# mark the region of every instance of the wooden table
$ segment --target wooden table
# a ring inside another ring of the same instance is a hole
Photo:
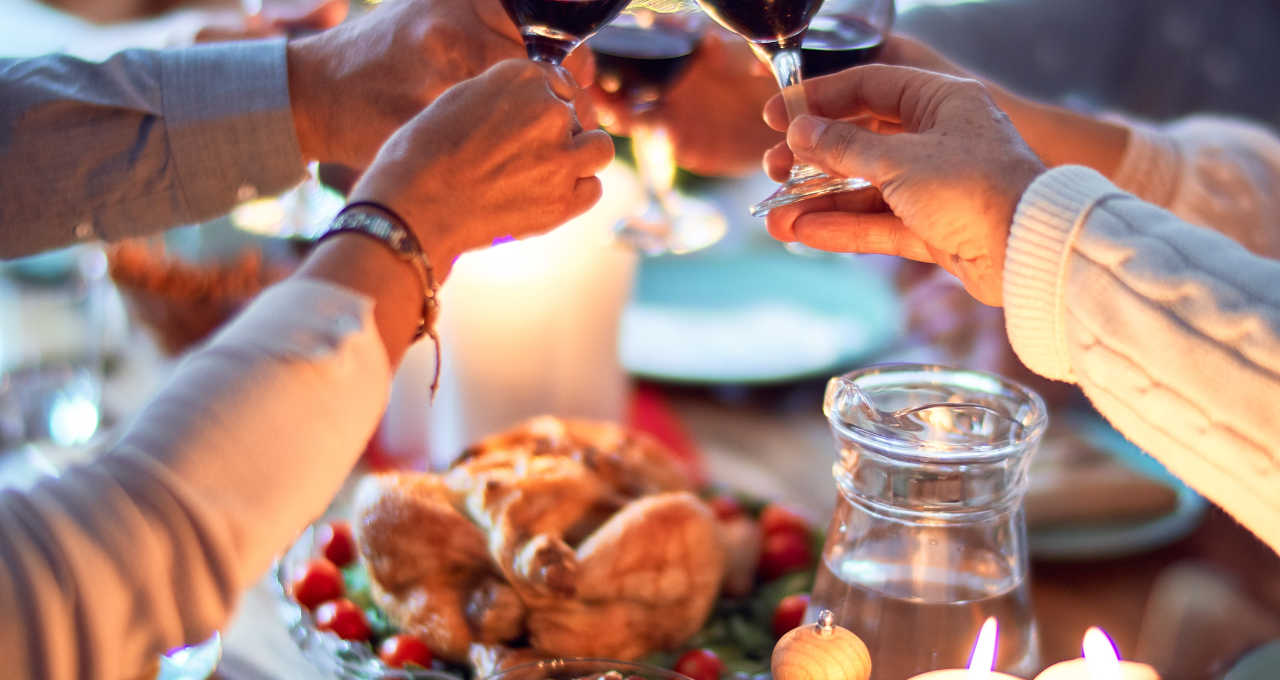
[[[1165,680],[1211,677],[1210,668],[1224,668],[1249,646],[1280,635],[1280,558],[1221,512],[1213,509],[1194,533],[1170,547],[1134,557],[1096,562],[1068,563],[1033,563],[1032,589],[1045,663],[1079,656],[1080,641],[1086,626],[1101,625],[1112,635],[1124,656],[1164,664],[1176,658],[1178,665],[1163,668]],[[711,479],[728,481],[745,491],[788,502],[823,522],[834,506],[835,490],[830,475],[833,447],[820,407],[822,384],[812,383],[775,390],[668,390],[670,404],[705,455]],[[278,621],[273,593],[263,584],[246,595],[235,620],[225,631],[225,656],[218,677],[239,680],[320,676],[300,655]]]

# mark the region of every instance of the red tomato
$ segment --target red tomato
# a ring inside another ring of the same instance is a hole
[[[325,602],[315,609],[316,627],[320,630],[333,632],[341,638],[346,640],[359,641],[367,640],[372,632],[363,612],[359,607],[349,600],[343,598]]]
[[[788,595],[782,599],[773,613],[772,622],[772,628],[776,638],[781,638],[784,634],[801,625],[806,610],[810,601],[810,595],[806,593]]]
[[[674,667],[676,672],[687,676],[693,680],[718,680],[725,667],[724,663],[718,657],[715,653],[708,649],[703,648],[688,651],[678,659]]]
[[[343,580],[340,570],[326,558],[317,558],[310,561],[302,571],[296,575],[290,589],[294,599],[305,608],[311,609],[327,601],[341,597],[343,593]]]
[[[708,504],[719,521],[728,521],[744,515],[745,511],[737,499],[729,495],[720,495],[711,499]]]
[[[344,567],[352,563],[356,556],[356,549],[354,539],[349,524],[344,521],[334,521],[320,527],[317,538],[321,547],[322,554],[335,565],[339,567]]]
[[[811,528],[807,520],[796,512],[780,504],[772,503],[764,508],[760,515],[759,520],[764,535],[768,536],[783,531],[794,531],[804,533],[810,532]]]
[[[430,668],[433,660],[432,651],[418,638],[408,634],[399,634],[385,639],[379,647],[379,656],[384,663],[394,668],[400,668],[407,664],[412,664],[425,668]]]
[[[808,531],[780,530],[772,534],[766,534],[761,555],[759,571],[766,582],[788,573],[810,568],[813,558]]]

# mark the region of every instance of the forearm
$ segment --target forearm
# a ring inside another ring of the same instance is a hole
[[[99,64],[57,55],[25,60],[0,60],[0,172],[4,177],[0,216],[0,257],[14,257],[91,238],[116,239],[203,220],[222,214],[247,196],[276,194],[302,178],[303,167],[290,109],[283,41],[263,41],[163,51],[129,50]]]
[[[1100,411],[1123,433],[1212,500],[1224,507],[1275,549],[1280,548],[1280,457],[1280,423],[1274,415],[1280,396],[1280,262],[1254,256],[1224,236],[1195,226],[1124,194],[1098,176],[1076,168],[1062,168],[1039,178],[1022,199],[1011,235],[1005,273],[1005,298],[1011,342],[1025,364],[1048,377],[1078,382]]]
[[[993,95],[1000,107],[1008,113],[1018,132],[1049,168],[1065,165],[1081,165],[1092,168],[1110,178],[1114,178],[1128,144],[1130,132],[1127,126],[1063,108],[1014,96],[997,87],[991,87]]]
[[[0,498],[0,606],[5,613],[0,642],[10,676],[54,679],[131,677],[165,649],[202,640],[225,621],[239,595],[310,520],[322,513],[345,479],[375,427],[387,400],[392,366],[408,344],[421,310],[421,289],[414,271],[378,242],[359,235],[339,235],[323,242],[300,272],[262,295],[227,329],[183,363],[110,453],[90,465],[72,470],[24,496],[13,492]]]

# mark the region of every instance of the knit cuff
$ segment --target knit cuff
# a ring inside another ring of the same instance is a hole
[[[1003,299],[1008,337],[1015,353],[1028,368],[1049,379],[1073,381],[1065,331],[1064,299],[1068,258],[1075,235],[1093,207],[1107,195],[1123,195],[1098,172],[1081,166],[1061,166],[1040,176],[1027,189],[1017,207],[1006,252],[1003,277]]]
[[[1126,125],[1130,131],[1128,144],[1114,175],[1114,182],[1116,186],[1144,200],[1162,207],[1169,207],[1175,195],[1181,172],[1182,153],[1174,138],[1156,127],[1117,118],[1116,122]]]

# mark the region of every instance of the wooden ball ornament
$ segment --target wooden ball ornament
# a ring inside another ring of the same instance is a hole
[[[771,657],[772,680],[868,680],[871,672],[871,661],[868,649],[862,640],[850,631],[834,624],[834,614],[828,610],[822,610],[817,623],[800,626],[786,633],[776,644]]]

